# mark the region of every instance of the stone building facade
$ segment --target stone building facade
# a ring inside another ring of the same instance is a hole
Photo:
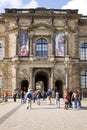
[[[82,15],[83,14],[78,14],[78,10],[69,10],[51,9],[41,8],[37,8],[35,9],[5,9],[5,13],[0,14],[0,96],[3,96],[4,91],[8,91],[9,96],[11,96],[15,90],[17,90],[19,94],[21,90],[27,91],[28,89],[29,88],[36,89],[36,85],[40,83],[43,83],[43,87],[46,92],[49,87],[53,90],[57,87],[62,95],[64,89],[68,89],[70,90],[77,89],[81,89],[85,96],[86,92],[87,86],[87,73],[86,69],[87,63],[87,17]]]

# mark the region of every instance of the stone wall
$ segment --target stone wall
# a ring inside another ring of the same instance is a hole
[[[32,85],[33,83],[33,73],[32,75],[30,69],[36,67],[49,68],[50,66],[51,70],[53,68],[52,74],[52,78],[50,78],[52,85],[54,86],[56,80],[59,79],[63,81],[63,84],[65,84],[65,65],[64,63],[65,57],[55,57],[55,37],[56,33],[64,33],[64,35],[67,31],[68,49],[68,54],[70,59],[69,72],[69,88],[72,89],[80,88],[81,86],[80,72],[84,69],[83,64],[79,59],[79,45],[85,41],[87,44],[87,37],[86,39],[87,31],[87,20],[80,20],[82,16],[76,13],[75,14],[71,14],[64,11],[61,13],[65,12],[64,14],[58,13],[62,10],[54,11],[54,13],[53,13],[49,10],[42,10],[42,13],[40,10],[36,10],[35,14],[31,13],[27,14],[28,13],[12,14],[8,14],[10,13],[3,14],[1,19],[0,22],[0,41],[2,42],[3,52],[3,60],[0,61],[0,70],[2,73],[2,77],[3,84],[2,89],[0,93],[5,90],[9,90],[9,95],[11,95],[14,88],[14,87],[13,83],[18,84],[19,89],[20,88],[21,82],[24,78],[30,82]],[[16,48],[19,42],[19,33],[22,31],[28,32],[30,40],[29,44],[31,45],[29,47],[30,49],[29,57],[25,58],[18,57],[16,53]],[[48,44],[48,57],[44,58],[45,57],[42,58],[36,57],[36,41],[40,38],[44,38],[47,40]],[[13,79],[12,76],[13,76],[12,65],[14,69],[16,65],[18,70],[16,76],[16,70],[15,72],[15,76]],[[65,46],[65,53],[67,48]],[[16,79],[18,76],[18,82]],[[14,78],[15,82],[12,82]],[[47,11],[47,13],[45,12],[43,11]],[[26,71],[26,75],[25,73],[24,71]]]

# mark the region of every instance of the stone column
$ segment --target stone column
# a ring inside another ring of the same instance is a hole
[[[8,20],[5,20],[5,56],[7,59],[8,55],[8,51],[9,47],[8,42],[9,44],[9,38],[8,40],[9,37],[8,32],[9,24]]]
[[[65,65],[65,70],[66,82],[66,89],[69,89],[69,70],[70,60],[68,55],[66,55],[64,63]]]
[[[17,70],[14,65],[13,67],[12,65],[12,96],[14,92],[14,91],[16,88],[17,84],[16,80],[17,76]]]
[[[29,48],[30,52],[30,58],[33,54],[33,45],[32,40],[33,36],[32,35],[28,38],[30,38],[30,50]]]
[[[18,34],[15,34],[15,56],[18,55],[18,45],[19,41],[18,43],[19,39]]]
[[[51,50],[51,54],[53,57],[54,53],[54,46],[55,48],[54,44],[55,45],[54,41],[54,37],[55,36],[51,35],[51,46],[52,44]]]
[[[50,57],[54,55],[53,53],[54,51],[53,47],[54,49],[53,44],[53,35],[51,35],[50,42],[48,44],[48,56],[50,56]]]
[[[29,86],[32,90],[34,86],[33,85],[33,71],[32,73],[33,69],[34,68],[30,68],[30,82]]]
[[[69,48],[68,45],[69,47],[68,40],[68,32],[65,32],[65,55],[69,55],[69,51],[68,48]]]
[[[8,47],[9,49],[8,44],[8,33],[6,31],[5,36],[5,56],[7,59],[8,55]]]
[[[36,43],[32,42],[33,52],[33,56],[36,57]]]
[[[53,68],[51,68],[51,87],[52,91],[54,87],[53,80]]]
[[[49,77],[48,88],[51,88],[51,79],[49,74],[48,77],[49,75],[48,79]]]
[[[18,37],[16,33],[12,35],[13,39],[12,38],[13,44],[12,48],[13,46],[12,51],[13,49],[12,53],[13,57],[17,55],[18,55],[18,43],[17,39]]]

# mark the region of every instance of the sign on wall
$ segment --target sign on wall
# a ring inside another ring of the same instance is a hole
[[[58,33],[60,34],[56,34],[55,41],[55,56],[64,56],[64,52],[65,42],[65,37],[63,33]]]

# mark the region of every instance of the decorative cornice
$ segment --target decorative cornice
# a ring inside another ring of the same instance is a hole
[[[83,16],[79,19],[78,24],[81,25],[87,25],[87,16]]]

